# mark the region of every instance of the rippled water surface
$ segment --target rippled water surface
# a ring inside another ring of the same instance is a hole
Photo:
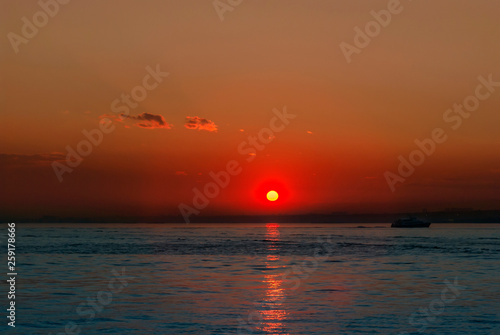
[[[78,334],[132,334],[407,334],[499,334],[500,289],[499,285],[500,225],[433,225],[428,229],[392,229],[386,224],[365,225],[359,229],[358,225],[270,224],[183,225],[155,224],[18,225],[17,234],[17,334]]]

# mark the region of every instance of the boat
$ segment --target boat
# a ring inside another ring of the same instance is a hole
[[[430,226],[432,224],[428,221],[427,221],[414,217],[410,217],[406,218],[402,218],[398,219],[392,223],[391,227],[400,228],[426,228]]]

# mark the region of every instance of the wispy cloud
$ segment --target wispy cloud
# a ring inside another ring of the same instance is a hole
[[[191,117],[187,116],[186,119],[185,127],[188,129],[206,130],[212,132],[217,132],[217,126],[213,121],[203,118],[198,117],[198,116]]]
[[[15,166],[38,165],[47,165],[55,161],[62,161],[65,159],[64,154],[56,152],[51,153],[26,155],[24,154],[0,154],[0,164],[4,166]]]

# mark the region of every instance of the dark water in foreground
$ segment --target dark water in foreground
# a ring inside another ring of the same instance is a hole
[[[306,334],[500,334],[500,269],[500,225],[433,225],[428,229],[390,229],[386,224],[364,225],[372,228],[355,228],[359,225],[288,224],[186,225],[115,224],[57,225],[19,225],[17,229],[17,315],[15,332],[6,325],[5,308],[2,317],[1,333],[14,334],[85,334]],[[3,226],[2,254],[6,255],[6,225]],[[5,307],[7,288],[2,280],[1,292]]]

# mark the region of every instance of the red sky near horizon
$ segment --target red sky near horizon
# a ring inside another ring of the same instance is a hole
[[[241,169],[200,214],[274,214],[346,211],[403,211],[452,207],[499,208],[500,164],[499,120],[500,86],[455,130],[442,118],[445,111],[475,93],[479,75],[500,82],[500,27],[497,19],[500,3],[447,0],[433,3],[400,1],[403,9],[349,64],[338,45],[343,42],[354,44],[354,26],[362,27],[373,18],[369,11],[387,9],[387,1],[245,1],[220,19],[211,2],[135,1],[104,2],[92,0],[61,5],[59,12],[15,53],[7,36],[0,41],[1,75],[0,171],[3,175],[0,215],[26,217],[46,215],[89,216],[179,214],[178,204],[193,206],[193,188],[203,189],[212,179],[209,172],[225,171],[228,161],[237,160]],[[434,128],[443,128],[448,138],[392,192],[384,175],[387,170],[397,174],[400,154],[407,159],[417,147],[414,141],[429,138]],[[81,163],[59,181],[52,167],[53,162],[64,164],[68,146],[75,149],[85,137],[81,131],[98,129],[102,118],[111,119],[113,128]],[[20,35],[24,16],[31,18],[40,8],[37,1],[16,2],[0,0],[2,36],[12,32]],[[249,154],[249,136],[257,136],[286,105],[287,112],[296,116],[253,156]],[[266,192],[275,188],[281,196],[277,202],[266,201]],[[128,104],[119,99],[134,90],[139,100]],[[156,69],[169,74],[155,78],[152,74]]]

